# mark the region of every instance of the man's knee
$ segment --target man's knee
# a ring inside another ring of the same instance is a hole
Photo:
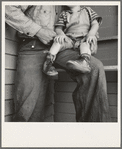
[[[91,66],[96,68],[99,69],[103,69],[103,63],[98,59],[92,56],[91,59]]]

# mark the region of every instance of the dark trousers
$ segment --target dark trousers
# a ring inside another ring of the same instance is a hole
[[[13,121],[24,122],[43,122],[44,120],[44,108],[45,104],[46,92],[48,84],[48,77],[42,72],[42,68],[46,55],[47,54],[43,51],[48,47],[44,47],[38,44],[38,41],[35,45],[35,42],[31,41],[32,42],[28,42],[21,47],[18,57],[17,68],[16,78],[15,85],[15,99],[14,97],[15,105],[15,114],[13,120]],[[73,99],[76,111],[76,121],[79,122],[110,122],[110,115],[108,101],[107,97],[106,80],[104,71],[102,63],[97,59],[93,57],[91,57],[91,64],[92,70],[90,74],[84,74],[73,72],[68,72],[72,79],[77,82],[77,86],[74,92],[73,93]],[[75,51],[71,49],[67,49],[59,53],[55,62],[56,63],[62,67],[67,70],[66,67],[66,63],[68,60],[72,60],[76,59],[80,56],[79,55],[78,51]],[[34,43],[35,48],[33,49],[31,48],[33,44]]]

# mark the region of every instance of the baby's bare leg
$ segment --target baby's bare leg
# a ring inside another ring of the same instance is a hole
[[[83,54],[87,54],[91,56],[91,54],[90,45],[88,43],[84,42],[80,44],[80,54],[82,55]]]
[[[53,63],[56,57],[57,53],[61,50],[62,46],[60,43],[54,42],[51,47],[48,54],[47,55],[46,59],[43,66],[43,71],[46,75],[50,76],[54,76],[58,75],[58,73],[54,66],[53,67]]]
[[[55,55],[61,50],[62,46],[60,43],[56,42],[54,42],[51,47],[49,51],[52,55]]]

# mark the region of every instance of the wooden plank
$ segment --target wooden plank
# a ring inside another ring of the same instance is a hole
[[[117,107],[115,106],[110,106],[110,109],[111,117],[117,118]]]
[[[60,103],[61,104],[57,103],[56,102],[55,109],[55,115],[60,113],[65,114],[70,114],[68,113],[73,114],[75,114],[75,110],[72,105],[74,104],[71,104],[67,103],[69,104],[64,103],[66,104]],[[117,107],[115,106],[110,106],[110,111],[112,119],[113,118],[117,118]]]
[[[107,72],[105,73],[109,72],[113,72],[117,73],[118,67],[119,66],[104,66],[104,70]],[[117,81],[117,76],[116,75],[112,77],[113,80],[111,81]],[[108,77],[107,80],[109,80]],[[111,79],[111,78],[110,77],[110,79]]]
[[[54,121],[57,122],[76,122],[75,115],[76,114],[66,114],[60,113],[56,113],[54,117]],[[111,121],[113,122],[117,122],[117,118],[113,118],[112,116]]]
[[[117,106],[117,100],[118,102],[117,98],[117,94],[108,94],[109,105],[112,106]]]
[[[117,82],[117,77],[116,79],[117,75],[118,66],[117,65],[114,65],[110,66],[104,66],[104,70],[108,72],[106,72],[107,77],[108,81],[109,80],[111,79],[112,80],[113,79],[114,79],[113,81],[115,81],[116,80]],[[64,69],[57,69],[57,70],[59,73],[58,81],[64,82],[65,81],[69,82],[73,82],[73,81],[70,77],[66,72]],[[112,75],[113,77],[112,78],[112,79],[111,78],[108,78],[108,77],[111,73],[111,77]],[[114,72],[114,77],[113,75],[113,74]],[[109,75],[107,75],[108,74],[109,72]]]
[[[58,77],[58,81],[62,81],[73,82],[73,81],[70,77],[68,73],[66,73],[65,69],[64,71],[60,71],[60,68],[59,71],[60,72]]]
[[[110,49],[117,50],[118,40],[119,39],[114,39],[112,40],[108,40],[104,41],[100,40],[102,41],[98,41],[98,53],[100,50],[104,50],[106,47],[106,49]],[[101,39],[103,38],[101,37],[100,37]],[[104,38],[107,39],[107,37]]]
[[[9,116],[5,116],[5,122],[12,122],[12,117],[14,116],[10,115]]]
[[[109,83],[108,81],[107,86],[107,93],[111,93],[116,94],[118,92],[117,89],[117,83]]]
[[[111,14],[111,15],[118,14],[118,6],[109,6],[109,10],[108,15]]]
[[[110,46],[110,48],[106,49],[108,48],[104,48],[103,50],[98,50],[97,54],[94,56],[97,57],[99,59],[103,59],[101,60],[108,59],[106,60],[111,59],[117,59],[117,47],[116,49],[112,49]]]
[[[113,122],[117,122],[117,118],[111,118],[112,123]]]
[[[75,114],[75,108],[73,103],[55,103],[54,110],[55,114],[58,113],[64,113],[71,114]]]
[[[114,27],[118,25],[118,16],[116,15],[107,15],[103,17],[102,26],[105,27],[110,27],[110,26]]]
[[[118,64],[117,60],[118,61],[117,59],[100,59],[102,62],[104,66],[108,66],[117,65]]]
[[[15,56],[7,55],[6,53],[5,58],[5,68],[8,69],[16,69],[16,65],[17,57]]]
[[[51,116],[46,118],[45,117],[44,122],[54,122],[54,116]]]
[[[5,99],[13,99],[14,95],[14,85],[5,85]]]
[[[5,84],[14,84],[15,80],[15,75],[16,71],[12,70],[5,70]]]
[[[5,115],[9,115],[14,113],[14,104],[13,100],[6,100],[5,103]]]
[[[6,38],[5,43],[5,52],[6,54],[17,55],[18,53],[18,43],[13,41],[7,40]]]
[[[117,15],[117,6],[90,6],[93,10],[97,12],[98,15],[103,17],[107,15]]]
[[[106,41],[117,40],[118,38],[118,36],[116,34],[115,36],[105,37],[101,37],[98,39],[98,43],[102,41]]]
[[[18,41],[17,34],[16,35],[16,30],[8,25],[9,24],[5,24],[5,35],[6,39],[15,40],[13,41]]]
[[[74,82],[56,82],[55,86],[55,90],[60,92],[64,91],[62,92],[73,92],[76,86],[76,83]],[[117,93],[117,83],[107,83],[107,87],[108,93]]]
[[[59,102],[68,103],[73,103],[72,94],[72,93],[58,92],[56,92],[54,98],[55,96],[55,102]]]
[[[75,115],[76,114],[68,114],[60,113],[56,113],[54,117],[54,121],[57,122],[76,122]]]
[[[117,70],[117,66],[106,66],[104,67],[106,71],[105,74],[106,74],[106,78],[107,82],[117,82],[118,78],[117,73],[118,72],[114,70]]]
[[[76,83],[74,82],[56,82],[55,85],[55,91],[58,91],[63,92],[61,91],[66,92],[73,92],[76,87]]]
[[[53,115],[54,115],[54,106],[55,105],[51,104],[50,105],[45,107],[45,118],[50,116]]]
[[[115,28],[111,27],[106,27],[102,28],[102,26],[99,30],[100,37],[107,37],[114,36],[118,34],[117,31],[117,26],[113,27]]]
[[[56,102],[65,103],[73,103],[72,94],[73,93],[66,93],[60,92],[56,92],[55,95],[55,104]],[[109,105],[112,106],[117,106],[117,94],[108,94]]]

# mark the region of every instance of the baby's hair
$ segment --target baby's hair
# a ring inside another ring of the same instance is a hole
[[[68,6],[64,5],[62,6],[62,10],[70,10],[70,8]],[[86,7],[84,6],[79,6],[82,7]]]
[[[67,6],[65,5],[61,7],[63,8],[61,9],[65,10],[69,10],[71,9]]]

